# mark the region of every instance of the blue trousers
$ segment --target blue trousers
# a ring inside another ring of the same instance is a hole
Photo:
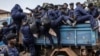
[[[61,24],[62,20],[66,21],[70,19],[70,18],[71,17],[62,15],[56,19],[52,21],[50,27],[54,30],[57,35],[58,44],[60,47],[61,42],[60,44],[61,39],[60,34],[60,30],[59,29],[62,24],[62,22]]]
[[[48,27],[48,25],[44,26],[43,27],[41,33],[42,31],[42,35],[43,34],[47,37],[49,38],[50,42],[51,45],[54,46],[54,42],[51,35],[49,33],[50,25],[50,23]]]
[[[92,28],[96,26],[96,22],[95,18],[91,15],[83,15],[85,16],[81,16],[77,17],[77,21],[79,22],[83,22],[87,20],[90,20],[90,23]]]
[[[70,18],[69,16],[61,15],[61,16],[54,20],[53,21],[52,23],[51,21],[52,27],[54,25],[55,26],[59,26],[61,24],[62,20],[66,21],[71,19]]]
[[[24,46],[29,49],[29,51],[31,54],[31,56],[35,56],[35,51],[34,40],[30,39],[24,39],[23,42]]]

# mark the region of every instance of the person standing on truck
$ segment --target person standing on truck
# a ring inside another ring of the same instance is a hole
[[[23,14],[23,9],[21,8],[19,4],[17,4],[12,8],[11,12],[11,16],[13,20],[14,24],[16,24],[17,30],[17,36],[18,36],[17,40],[19,43],[19,31],[22,23],[22,19],[25,19],[26,18],[26,14],[24,12]]]
[[[5,46],[3,48],[1,51],[2,54],[4,54],[4,56],[19,56],[19,53],[16,47],[15,48],[16,43],[16,39],[17,35],[13,33],[9,33],[6,37],[7,37],[7,42],[9,43]]]
[[[84,10],[80,2],[77,2],[76,5],[75,12],[74,10],[75,15],[75,19],[76,19],[75,23],[78,22],[84,22],[88,20],[90,20],[90,23],[93,30],[96,30],[98,28],[96,24],[96,22],[93,16],[88,14],[86,10]],[[74,23],[74,25],[75,25],[75,24]]]
[[[27,21],[28,20],[22,20],[22,24],[21,31],[23,35],[23,43],[26,48],[30,50],[29,51],[31,54],[31,56],[35,56],[35,38],[32,33],[30,29],[30,27]]]

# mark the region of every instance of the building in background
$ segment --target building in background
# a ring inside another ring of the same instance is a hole
[[[3,18],[11,17],[10,16],[10,12],[5,10],[0,9],[0,19]]]
[[[11,17],[10,12],[5,10],[0,9],[0,19]],[[27,17],[28,15],[29,17],[30,13],[23,12],[26,13]]]

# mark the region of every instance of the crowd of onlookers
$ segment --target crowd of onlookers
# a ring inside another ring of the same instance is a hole
[[[82,4],[79,2],[76,3],[76,8],[74,8],[74,3],[70,3],[70,4],[65,3],[62,5],[55,5],[51,3],[44,3],[43,6],[38,5],[36,8],[32,9],[28,8],[29,7],[25,8],[30,11],[31,11],[30,15],[28,18],[26,15],[23,11],[24,10],[20,7],[21,6],[17,4],[12,8],[11,13],[11,17],[13,21],[12,23],[8,25],[7,22],[3,22],[3,27],[0,31],[0,40],[3,41],[5,45],[6,45],[8,46],[4,48],[2,52],[3,54],[4,52],[5,56],[19,56],[18,47],[16,50],[16,47],[19,43],[19,37],[20,39],[19,34],[20,36],[19,32],[21,32],[23,36],[22,42],[23,40],[23,45],[25,48],[24,50],[30,49],[29,50],[31,54],[31,56],[36,56],[35,53],[36,52],[35,49],[35,38],[40,37],[42,35],[47,36],[49,38],[50,42],[50,43],[54,48],[55,46],[53,39],[52,38],[51,39],[52,35],[57,37],[58,42],[57,46],[60,47],[61,43],[60,45],[60,40],[61,40],[59,27],[64,24],[67,25],[69,25],[73,27],[77,24],[84,23],[86,22],[84,21],[90,21],[91,28],[94,30],[98,30],[99,33],[100,31],[100,15],[98,10],[96,6],[93,5],[93,3],[89,3],[88,6],[84,5],[86,4]],[[52,30],[54,34],[52,34],[51,35],[50,30]],[[88,9],[84,9],[87,7]],[[69,5],[69,9],[68,7]],[[98,25],[97,23],[98,21]]]

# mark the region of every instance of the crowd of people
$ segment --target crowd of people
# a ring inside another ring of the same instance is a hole
[[[42,6],[38,5],[35,9],[31,9],[27,7],[26,9],[30,11],[31,11],[30,16],[31,17],[27,17],[25,13],[24,13],[22,8],[17,4],[12,8],[11,13],[11,17],[13,21],[9,26],[7,23],[8,22],[3,22],[3,27],[0,31],[0,40],[4,40],[3,41],[6,46],[7,44],[8,50],[5,50],[4,48],[3,53],[9,54],[7,55],[10,56],[19,56],[18,53],[19,53],[17,49],[16,50],[16,46],[19,42],[19,32],[21,32],[23,36],[23,45],[25,48],[26,49],[28,48],[31,54],[31,56],[36,56],[35,53],[36,52],[35,49],[35,38],[40,37],[42,35],[43,35],[49,38],[50,42],[51,45],[55,47],[55,45],[53,39],[51,38],[52,36],[49,31],[50,31],[51,28],[55,33],[57,35],[53,35],[56,36],[58,40],[58,42],[57,46],[60,47],[61,44],[60,43],[61,38],[60,35],[60,31],[59,29],[61,25],[66,24],[64,25],[69,25],[73,27],[77,24],[84,23],[86,22],[84,21],[90,21],[91,27],[94,30],[99,29],[99,25],[95,22],[98,20],[99,22],[100,18],[100,15],[98,10],[96,6],[93,5],[93,3],[89,3],[88,6],[84,5],[86,4],[82,4],[79,2],[76,3],[76,7],[74,10],[74,3],[70,3],[68,9],[68,5],[69,4],[65,3],[62,5],[56,5],[49,3],[42,4],[44,5]],[[89,10],[84,9],[87,7],[88,9]],[[6,54],[5,56],[7,56]]]

